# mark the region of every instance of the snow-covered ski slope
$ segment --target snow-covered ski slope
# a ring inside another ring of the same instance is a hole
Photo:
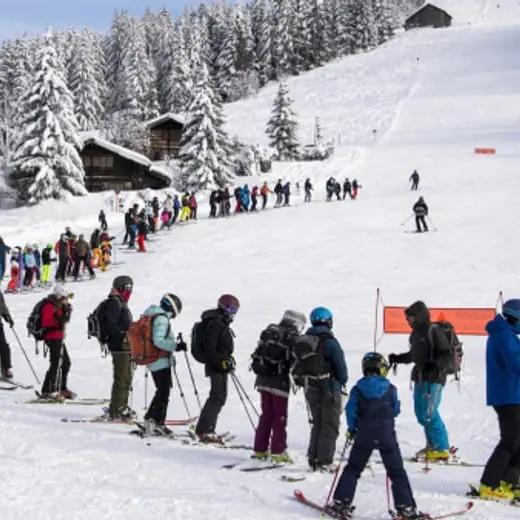
[[[86,340],[86,316],[107,293],[112,275],[126,272],[135,278],[135,292],[130,304],[136,316],[166,290],[178,293],[185,307],[174,328],[187,334],[202,310],[213,304],[221,292],[234,292],[243,304],[235,323],[238,375],[255,400],[248,360],[262,326],[279,318],[286,307],[307,312],[316,305],[328,305],[334,313],[336,333],[345,350],[353,383],[359,375],[361,354],[372,348],[375,290],[380,287],[386,304],[407,304],[419,298],[435,306],[493,306],[500,288],[509,296],[518,296],[517,221],[520,85],[520,6],[502,0],[499,12],[495,3],[475,2],[475,12],[466,11],[472,25],[461,23],[450,29],[413,31],[369,55],[351,58],[292,80],[292,94],[309,121],[318,114],[329,129],[344,136],[336,160],[309,166],[317,185],[316,203],[220,221],[204,221],[176,229],[150,245],[158,252],[146,257],[117,252],[126,263],[91,283],[72,284],[75,309],[67,340],[72,359],[70,387],[86,397],[108,396],[111,380],[110,360],[100,358],[96,344]],[[123,519],[242,520],[314,518],[316,514],[291,500],[293,485],[279,481],[280,472],[248,473],[221,469],[222,464],[248,458],[247,452],[182,446],[163,439],[146,443],[129,435],[127,426],[61,423],[59,418],[95,415],[97,408],[21,404],[31,392],[0,392],[1,520],[38,519]],[[466,363],[461,394],[452,383],[446,388],[442,410],[452,441],[465,460],[484,463],[498,436],[493,412],[484,406],[484,338],[465,339]],[[479,481],[480,468],[436,467],[427,475],[417,466],[407,465],[419,506],[433,514],[449,511],[463,504],[468,481]],[[47,222],[45,229],[38,228],[43,241],[54,237],[66,224],[67,217],[81,229],[92,225],[103,198],[91,197],[92,206],[57,206],[46,215],[40,209],[10,211],[6,243],[27,241],[21,230]],[[342,174],[350,156],[349,146],[365,150],[359,161],[350,167],[364,186],[358,200],[326,204],[321,190],[326,177]],[[427,199],[438,232],[426,235],[404,234],[401,225],[417,195],[407,191],[407,180],[414,167],[422,174],[421,194]],[[364,475],[357,490],[357,519],[386,518],[385,477],[382,467],[374,464],[374,475]],[[400,390],[403,413],[396,423],[403,454],[409,456],[425,443],[414,417],[406,367],[392,379]],[[303,464],[309,428],[301,394],[290,398],[289,450]],[[263,94],[240,107],[242,120],[235,123],[254,142],[260,139],[271,96]],[[235,432],[239,443],[252,443],[252,431],[233,387],[218,428]],[[40,295],[7,297],[20,335],[41,377],[48,362],[35,356],[24,332],[25,318]],[[505,506],[478,502],[467,518],[493,520],[516,518],[517,512]],[[326,498],[330,477],[310,476],[298,486],[318,501]],[[32,377],[10,331],[16,378],[29,382]],[[378,346],[385,354],[407,349],[406,337],[385,337]],[[192,413],[197,409],[183,359],[179,355],[178,370]],[[144,401],[144,373],[137,371],[134,386],[134,407],[141,413]],[[178,390],[173,389],[169,417],[185,416]],[[208,389],[200,366],[193,364],[202,397]],[[474,156],[474,147],[496,147],[496,156]],[[297,172],[281,169],[273,175],[296,176]],[[374,125],[381,129],[375,143],[370,142]],[[51,211],[62,211],[54,225]],[[328,93],[329,111],[321,108]]]

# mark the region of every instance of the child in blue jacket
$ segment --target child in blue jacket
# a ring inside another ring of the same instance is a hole
[[[187,347],[184,342],[177,343],[169,321],[178,316],[182,309],[182,303],[176,295],[167,292],[162,298],[159,305],[150,305],[143,314],[147,316],[156,316],[153,321],[152,335],[153,343],[156,348],[169,354],[147,365],[147,369],[151,372],[156,388],[155,394],[144,418],[146,433],[150,435],[168,435],[172,433],[165,425],[170,392],[172,385],[172,372],[176,363],[172,352],[179,351],[186,351]]]
[[[400,520],[422,520],[429,517],[417,511],[416,505],[401,454],[395,431],[395,418],[401,411],[396,389],[386,377],[390,365],[380,353],[370,352],[363,357],[362,368],[364,377],[359,380],[353,388],[346,406],[348,437],[354,440],[347,464],[343,471],[334,494],[334,501],[328,508],[339,518],[351,518],[354,508],[352,504],[358,480],[366,465],[374,449],[379,449],[388,477],[392,483],[392,492],[397,515]]]

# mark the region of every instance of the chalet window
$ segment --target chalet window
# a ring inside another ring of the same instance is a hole
[[[92,157],[92,166],[96,167],[97,168],[113,168],[114,164],[113,157],[111,156],[94,156],[96,157]]]
[[[92,158],[89,156],[85,156],[83,159],[84,165],[85,167],[89,167],[92,166]]]

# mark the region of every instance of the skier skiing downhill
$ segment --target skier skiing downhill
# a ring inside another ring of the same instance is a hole
[[[400,412],[400,405],[396,388],[386,378],[390,365],[380,353],[370,352],[365,355],[362,360],[363,377],[358,381],[352,390],[345,409],[347,421],[348,436],[353,442],[348,461],[340,477],[333,496],[334,502],[326,509],[342,519],[350,519],[354,510],[353,501],[358,481],[374,449],[379,449],[388,477],[392,484],[392,493],[397,515],[400,520],[427,520],[429,516],[418,512],[400,450],[395,431],[395,418]]]
[[[418,188],[420,177],[417,171],[418,170],[414,170],[409,179],[409,180],[412,184],[411,185],[411,191],[416,191]]]
[[[425,219],[428,215],[429,209],[422,196],[421,195],[413,206],[412,210],[415,215],[416,226],[416,230],[418,233],[423,232],[428,232],[429,230]]]

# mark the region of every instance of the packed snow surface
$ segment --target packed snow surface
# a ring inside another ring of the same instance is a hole
[[[167,232],[150,245],[157,253],[139,256],[117,251],[117,260],[127,262],[90,283],[72,284],[74,312],[67,339],[72,361],[70,387],[86,398],[110,395],[111,360],[101,358],[96,342],[86,340],[86,317],[108,292],[113,275],[129,273],[136,283],[130,306],[136,316],[168,290],[179,294],[184,304],[183,314],[172,325],[187,336],[195,319],[225,291],[238,295],[242,305],[234,323],[239,378],[257,403],[248,359],[265,324],[278,321],[286,307],[308,312],[316,305],[326,305],[334,312],[334,330],[345,351],[352,385],[360,374],[360,356],[372,348],[376,288],[380,287],[386,304],[406,305],[419,298],[433,306],[494,306],[500,289],[506,296],[518,296],[517,216],[520,91],[520,5],[502,0],[498,9],[495,2],[474,2],[475,10],[467,22],[447,30],[415,30],[369,54],[346,59],[288,82],[306,128],[319,115],[331,136],[342,134],[336,157],[329,162],[278,168],[273,176],[303,181],[308,172],[316,184],[315,202],[305,205],[296,197],[295,207],[216,221],[205,220]],[[182,520],[303,519],[316,514],[291,500],[293,485],[279,481],[280,472],[250,473],[221,469],[221,464],[248,459],[248,452],[185,446],[166,440],[143,441],[128,435],[127,425],[65,424],[59,419],[100,414],[96,407],[27,405],[32,392],[0,392],[1,520],[40,519],[58,520],[175,519]],[[469,461],[484,462],[498,440],[495,413],[485,406],[484,337],[466,337],[466,359],[461,392],[454,383],[447,385],[441,410],[460,456]],[[76,200],[73,205],[53,204],[2,213],[2,234],[9,245],[54,240],[68,223],[80,231],[92,230],[106,194]],[[436,515],[461,507],[468,482],[479,482],[480,468],[435,467],[427,475],[411,464],[407,465],[419,507]],[[252,142],[260,142],[276,86],[271,86],[252,99],[229,107],[230,124]],[[399,388],[403,411],[396,424],[403,454],[408,457],[424,445],[424,437],[414,418],[407,366],[390,378]],[[361,478],[356,499],[358,518],[366,520],[386,517],[385,476],[382,466],[376,465]],[[420,195],[426,197],[437,232],[421,235],[403,233],[411,224],[403,224],[417,195],[408,191],[408,177],[415,167],[422,176]],[[309,427],[301,393],[290,399],[289,448],[298,463],[304,463]],[[48,361],[34,355],[32,342],[25,335],[25,318],[41,295],[7,296],[18,334],[42,378]],[[239,443],[251,444],[253,432],[233,387],[220,419],[219,430],[233,430]],[[341,180],[349,167],[348,176],[358,178],[363,186],[358,201],[324,203],[324,179],[335,174]],[[518,512],[503,505],[478,502],[467,518],[493,520],[516,518]],[[326,497],[331,477],[311,474],[298,486],[320,502]],[[10,331],[16,379],[31,382],[31,374]],[[182,354],[176,363],[192,415],[197,408]],[[406,336],[383,337],[378,347],[385,354],[407,350]],[[143,369],[135,373],[133,407],[143,413],[145,386]],[[186,416],[177,388],[173,388],[169,412],[171,419]],[[193,364],[200,395],[205,397],[208,387],[201,365]],[[496,147],[496,156],[476,156],[473,150],[478,147]],[[109,222],[119,233],[123,216],[109,213]],[[353,150],[362,151],[353,163]]]

